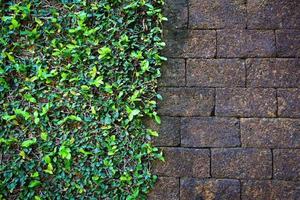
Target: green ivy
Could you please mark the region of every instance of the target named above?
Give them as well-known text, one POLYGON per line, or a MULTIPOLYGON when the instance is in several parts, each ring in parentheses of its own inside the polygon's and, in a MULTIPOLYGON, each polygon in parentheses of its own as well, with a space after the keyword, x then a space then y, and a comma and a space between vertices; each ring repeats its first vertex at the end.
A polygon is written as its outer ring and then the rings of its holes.
POLYGON ((166 59, 159 54, 164 45, 161 38, 161 22, 165 20, 161 13, 162 0, 101 0, 95 1, 81 0, 73 1, 43 0, 0 0, 0 145, 0 199, 128 199, 144 199, 157 178, 150 171, 150 162, 155 159, 163 159, 160 151, 151 145, 151 137, 158 136, 155 131, 147 129, 142 123, 144 118, 151 118, 160 124, 160 119, 156 112, 156 99, 161 97, 156 93, 157 79, 160 75, 159 66, 166 59))

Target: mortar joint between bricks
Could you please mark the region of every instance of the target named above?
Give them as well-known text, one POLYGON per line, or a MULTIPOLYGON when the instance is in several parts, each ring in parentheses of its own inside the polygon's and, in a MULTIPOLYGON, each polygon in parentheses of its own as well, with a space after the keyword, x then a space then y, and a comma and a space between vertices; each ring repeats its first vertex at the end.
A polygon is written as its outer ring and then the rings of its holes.
POLYGON ((278 119, 279 116, 279 108, 278 95, 278 90, 279 89, 275 88, 275 92, 276 104, 276 109, 275 114, 278 119))
POLYGON ((189 11, 190 4, 189 0, 186 0, 187 6, 187 29, 191 28, 190 27, 190 26, 189 23, 190 25, 189 19, 190 13, 190 9, 189 11))
POLYGON ((271 148, 270 151, 271 149, 271 160, 272 164, 271 162, 272 166, 271 179, 272 181, 274 178, 274 157, 273 153, 274 155, 273 150, 275 149, 271 148))
POLYGON ((239 178, 240 189, 239 194, 240 192, 240 200, 242 200, 242 182, 239 178))

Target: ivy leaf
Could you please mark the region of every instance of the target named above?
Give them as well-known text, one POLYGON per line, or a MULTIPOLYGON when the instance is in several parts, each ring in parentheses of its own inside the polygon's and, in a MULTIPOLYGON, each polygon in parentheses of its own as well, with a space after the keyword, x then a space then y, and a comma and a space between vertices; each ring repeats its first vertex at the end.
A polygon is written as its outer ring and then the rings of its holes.
POLYGON ((150 129, 147 129, 148 134, 152 136, 157 137, 158 136, 158 132, 150 129))
POLYGON ((37 100, 30 94, 25 94, 23 97, 28 101, 32 103, 37 103, 37 100))
POLYGON ((23 158, 21 159, 25 159, 26 157, 26 155, 24 151, 20 151, 19 155, 23 158))
POLYGON ((28 120, 30 117, 30 113, 29 113, 26 111, 19 109, 15 109, 14 111, 16 115, 19 115, 25 118, 25 120, 28 120))
POLYGON ((41 182, 37 180, 34 180, 30 182, 28 187, 30 188, 34 188, 42 184, 41 183, 41 182))
POLYGON ((46 132, 42 132, 41 135, 41 139, 45 141, 48 139, 48 134, 46 132))
POLYGON ((134 116, 138 115, 140 112, 140 111, 141 110, 136 109, 132 110, 129 114, 129 121, 132 121, 134 116))
POLYGON ((71 149, 67 147, 63 146, 61 146, 59 150, 59 155, 64 159, 70 160, 71 158, 71 149))
POLYGON ((53 166, 50 162, 49 164, 48 162, 47 169, 43 170, 45 172, 49 174, 53 174, 53 166))
POLYGON ((99 55, 99 59, 109 59, 111 56, 112 51, 111 50, 109 47, 105 46, 101 48, 98 50, 99 55))
POLYGON ((161 124, 161 120, 159 116, 155 113, 154 116, 154 118, 157 123, 157 124, 161 124))
POLYGON ((2 120, 3 119, 7 121, 10 121, 16 118, 16 115, 10 115, 6 114, 2 116, 2 120))
POLYGON ((21 146, 25 148, 27 148, 37 143, 37 139, 35 138, 27 140, 23 142, 22 142, 21 146))

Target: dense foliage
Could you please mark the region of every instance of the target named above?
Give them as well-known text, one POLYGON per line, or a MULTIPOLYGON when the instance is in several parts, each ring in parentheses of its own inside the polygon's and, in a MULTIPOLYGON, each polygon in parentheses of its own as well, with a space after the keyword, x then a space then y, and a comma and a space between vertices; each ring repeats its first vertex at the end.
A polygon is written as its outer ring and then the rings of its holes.
POLYGON ((156 99, 161 97, 156 93, 157 78, 160 76, 159 67, 164 58, 158 54, 165 44, 161 40, 161 23, 164 19, 161 13, 162 0, 101 0, 95 1, 81 0, 71 3, 56 0, 0 0, 0 113, 0 199, 143 199, 153 184, 156 177, 150 173, 149 164, 153 159, 162 159, 161 153, 150 142, 151 136, 157 136, 156 132, 145 127, 142 122, 146 116, 160 122, 156 112, 156 99))

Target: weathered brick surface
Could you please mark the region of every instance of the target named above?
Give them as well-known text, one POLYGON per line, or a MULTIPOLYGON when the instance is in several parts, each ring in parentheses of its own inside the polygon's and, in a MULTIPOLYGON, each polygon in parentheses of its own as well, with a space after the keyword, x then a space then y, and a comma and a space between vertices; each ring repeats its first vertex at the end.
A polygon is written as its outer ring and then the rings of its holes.
POLYGON ((213 87, 239 87, 245 85, 245 65, 244 61, 237 59, 189 59, 187 62, 187 85, 190 86, 213 87))
POLYGON ((241 119, 241 138, 242 146, 248 147, 271 148, 300 148, 300 119, 258 119, 252 118, 250 119, 241 119))
POLYGON ((164 31, 164 39, 166 43, 166 46, 164 50, 164 54, 171 57, 182 57, 205 58, 211 58, 215 56, 216 52, 216 32, 213 30, 179 30, 175 31, 164 31))
POLYGON ((177 116, 208 116, 212 113, 214 105, 214 89, 186 88, 162 88, 159 92, 165 100, 159 102, 159 110, 160 114, 164 115, 177 116))
POLYGON ((217 30, 217 56, 220 57, 272 57, 276 54, 275 43, 275 36, 274 31, 268 30, 254 30, 227 29, 223 30, 217 30))
POLYGON ((238 180, 226 179, 201 179, 187 178, 183 178, 180 182, 180 199, 183 200, 196 200, 200 199, 207 200, 240 200, 240 184, 238 180))
POLYGON ((300 30, 277 30, 276 33, 276 41, 277 51, 277 55, 281 57, 300 57, 300 30))
POLYGON ((159 85, 162 86, 184 86, 185 84, 185 60, 183 59, 173 59, 169 58, 167 62, 161 67, 161 77, 159 81, 159 85))
POLYGON ((169 20, 163 23, 165 29, 179 29, 186 28, 188 23, 188 7, 187 0, 165 0, 164 13, 164 14, 168 19, 169 20))
MULTIPOLYGON (((276 179, 291 180, 295 180, 300 181, 300 149, 276 149, 273 151, 274 167, 274 178, 276 179)), ((300 136, 298 131, 298 133, 298 139, 300 136)))
POLYGON ((170 177, 159 177, 159 178, 154 188, 149 194, 147 199, 150 200, 179 200, 179 180, 178 178, 170 177))
POLYGON ((212 177, 217 178, 225 178, 248 179, 267 179, 271 178, 272 174, 272 158, 271 151, 267 149, 242 148, 223 148, 221 149, 212 149, 211 160, 211 170, 212 177))
POLYGON ((165 158, 165 162, 157 162, 154 166, 154 173, 160 175, 164 176, 179 177, 190 177, 205 178, 210 176, 210 153, 208 149, 199 149, 177 148, 173 148, 168 147, 162 148, 165 158))
POLYGON ((269 180, 244 180, 246 181, 242 181, 242 199, 245 200, 298 200, 300 196, 300 182, 287 181, 269 180))
POLYGON ((259 0, 251 0, 247 2, 248 28, 268 29, 285 28, 300 28, 300 5, 298 0, 259 0))
POLYGON ((300 89, 294 88, 290 89, 279 89, 277 90, 278 102, 278 113, 280 117, 295 117, 300 118, 300 89))
POLYGON ((176 117, 161 116, 161 123, 159 126, 157 123, 152 120, 147 120, 145 123, 147 127, 152 129, 158 132, 159 136, 158 137, 153 139, 153 141, 154 145, 159 146, 178 146, 180 143, 180 118, 176 117))
POLYGON ((272 58, 270 59, 247 59, 246 63, 247 69, 247 86, 252 87, 300 87, 300 64, 299 60, 295 59, 284 59, 272 58))
POLYGON ((159 112, 163 116, 161 126, 151 125, 162 134, 153 141, 156 145, 163 146, 166 162, 159 162, 154 165, 154 172, 160 176, 166 176, 172 178, 158 183, 157 195, 151 198, 157 200, 167 199, 208 200, 300 200, 300 58, 300 0, 166 0, 165 13, 170 20, 164 24, 164 40, 167 44, 163 54, 168 58, 168 62, 162 67, 159 91, 165 99, 158 104, 159 112))
POLYGON ((252 117, 274 117, 276 113, 276 89, 247 88, 221 88, 216 90, 216 116, 229 116, 252 117))
POLYGON ((181 135, 181 145, 188 147, 234 147, 240 145, 239 120, 234 118, 216 118, 212 117, 208 118, 201 117, 199 118, 185 118, 182 120, 181 135))
POLYGON ((213 28, 246 28, 246 7, 245 0, 200 0, 202 1, 196 0, 191 0, 189 10, 189 23, 191 28, 198 28, 202 29, 213 28))

